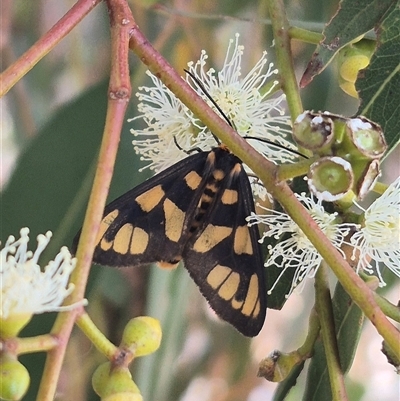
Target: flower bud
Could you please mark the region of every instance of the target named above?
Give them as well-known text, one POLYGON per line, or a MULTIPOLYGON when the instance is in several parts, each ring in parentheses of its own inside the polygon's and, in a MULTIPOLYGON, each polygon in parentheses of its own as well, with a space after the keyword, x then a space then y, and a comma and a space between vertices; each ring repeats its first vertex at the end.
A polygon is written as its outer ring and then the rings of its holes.
POLYGON ((268 357, 264 359, 260 362, 259 369, 257 374, 259 377, 263 377, 269 381, 274 382, 280 382, 284 380, 289 374, 293 368, 293 367, 302 362, 302 360, 298 352, 296 351, 289 353, 282 353, 279 351, 273 351, 268 357))
POLYGON ((375 48, 375 42, 370 40, 363 39, 358 42, 346 46, 340 50, 337 59, 339 70, 339 84, 342 90, 352 97, 358 98, 358 94, 355 85, 360 70, 365 69, 369 64, 375 48))
POLYGON ((330 202, 336 201, 342 198, 352 189, 354 177, 350 163, 343 159, 335 156, 336 157, 323 157, 311 165, 308 176, 308 185, 310 190, 318 199, 330 202))
POLYGON ((111 363, 108 361, 98 366, 94 373, 92 377, 92 384, 93 388, 97 395, 102 396, 104 393, 104 389, 108 380, 110 375, 111 363))
POLYGON ((141 316, 130 320, 124 330, 120 347, 123 348, 128 348, 136 357, 146 355, 155 352, 159 347, 161 342, 162 334, 160 323, 158 320, 147 316, 141 316))
POLYGON ((112 367, 111 362, 107 362, 100 365, 93 374, 92 383, 94 391, 100 396, 102 401, 141 401, 142 397, 138 388, 132 379, 131 373, 127 367, 119 367, 121 366, 112 367))
POLYGON ((32 313, 19 313, 17 314, 13 314, 5 318, 0 318, 0 338, 5 339, 13 338, 17 336, 24 327, 28 324, 31 319, 33 315, 32 313))
POLYGON ((16 401, 22 399, 28 389, 30 382, 30 378, 28 370, 17 360, 16 356, 4 353, 0 358, 0 399, 16 401))

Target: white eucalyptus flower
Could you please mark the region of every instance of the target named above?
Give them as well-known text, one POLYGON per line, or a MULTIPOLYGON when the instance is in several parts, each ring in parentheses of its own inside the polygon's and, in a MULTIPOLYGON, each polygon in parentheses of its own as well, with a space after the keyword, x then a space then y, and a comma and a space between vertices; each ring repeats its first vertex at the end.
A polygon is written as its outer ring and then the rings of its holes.
MULTIPOLYGON (((279 281, 288 269, 295 269, 295 273, 292 281, 292 286, 286 297, 292 293, 295 287, 302 283, 301 290, 306 277, 313 278, 322 261, 321 256, 303 232, 291 218, 285 213, 261 207, 269 213, 265 215, 260 215, 252 214, 248 219, 250 225, 262 223, 268 228, 263 234, 260 242, 263 242, 265 238, 271 238, 280 239, 284 234, 287 238, 279 242, 274 246, 268 246, 269 253, 269 257, 265 265, 267 267, 274 265, 283 269, 282 271, 268 292, 271 293, 279 281)), ((296 196, 304 205, 312 217, 324 233, 336 248, 344 255, 341 248, 345 238, 349 233, 354 224, 340 223, 336 213, 327 213, 324 209, 320 201, 316 201, 303 193, 296 196)))
MULTIPOLYGON (((282 104, 285 99, 284 95, 273 98, 269 97, 277 82, 273 81, 268 90, 264 90, 268 80, 277 73, 272 64, 267 64, 266 51, 246 76, 242 77, 241 66, 244 47, 239 44, 239 34, 236 39, 230 41, 222 69, 218 73, 212 68, 206 69, 208 55, 204 50, 196 63, 188 63, 189 72, 202 83, 202 88, 187 74, 186 79, 196 92, 215 109, 215 107, 205 95, 205 89, 222 110, 239 134, 268 140, 290 149, 295 148, 286 138, 291 132, 289 117, 285 115, 282 104)), ((150 163, 146 166, 158 172, 186 157, 185 151, 194 149, 209 150, 216 145, 216 141, 208 128, 159 81, 157 77, 148 72, 153 84, 153 87, 141 87, 137 95, 140 101, 138 109, 141 114, 131 120, 142 120, 148 126, 142 130, 130 130, 138 138, 133 141, 135 150, 142 159, 150 163)), ((290 152, 263 142, 252 140, 252 144, 269 159, 278 162, 293 160, 295 156, 290 152)))
POLYGON ((370 273, 376 272, 380 281, 381 286, 386 285, 382 277, 380 266, 380 262, 387 267, 396 275, 400 278, 400 177, 398 177, 379 198, 374 201, 371 205, 364 213, 364 222, 363 227, 352 236, 350 241, 354 248, 353 259, 357 254, 358 260, 357 271, 362 269, 370 273))
POLYGON ((50 231, 37 237, 38 245, 35 252, 28 251, 29 233, 29 228, 21 228, 20 237, 17 241, 14 236, 10 236, 0 251, 0 277, 1 299, 0 318, 3 324, 8 319, 23 315, 29 321, 32 315, 52 311, 59 311, 67 308, 60 305, 72 291, 74 286, 68 284, 70 274, 75 267, 76 259, 72 257, 66 247, 62 247, 59 254, 42 269, 38 263, 38 259, 49 242, 52 235, 50 231))

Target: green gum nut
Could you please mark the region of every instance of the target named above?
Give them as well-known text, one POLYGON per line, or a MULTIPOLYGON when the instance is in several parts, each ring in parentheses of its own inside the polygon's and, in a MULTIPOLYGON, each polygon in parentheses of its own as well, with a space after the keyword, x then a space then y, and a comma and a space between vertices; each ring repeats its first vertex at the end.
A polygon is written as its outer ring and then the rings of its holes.
POLYGON ((370 160, 374 159, 378 159, 382 157, 387 148, 387 145, 381 127, 377 124, 362 116, 356 118, 348 119, 346 123, 346 129, 347 137, 351 144, 349 145, 347 150, 354 158, 356 160, 362 157, 370 160))
POLYGON ((333 122, 329 115, 330 114, 319 113, 315 113, 311 111, 305 111, 296 118, 293 127, 293 136, 296 142, 302 147, 310 150, 314 153, 320 153, 317 151, 322 151, 330 145, 333 139, 333 122))
POLYGON ((93 390, 100 396, 102 401, 141 401, 142 397, 138 388, 132 379, 131 373, 127 367, 115 366, 113 368, 111 362, 105 362, 98 367, 94 373, 92 379, 93 390))
POLYGON ((92 377, 92 384, 93 388, 97 395, 102 396, 104 393, 105 386, 109 379, 111 368, 111 363, 108 361, 98 366, 95 371, 92 377))
POLYGON ((311 165, 308 176, 308 186, 312 194, 321 200, 331 202, 339 200, 346 196, 352 189, 354 178, 352 168, 349 162, 337 156, 331 156, 329 157, 323 157, 311 165))
POLYGON ((31 319, 33 315, 30 313, 26 314, 18 314, 12 315, 6 318, 0 318, 0 338, 5 339, 13 338, 17 336, 22 329, 28 324, 31 319))
POLYGON ((30 378, 28 370, 18 361, 16 355, 4 354, 0 357, 0 398, 6 400, 10 400, 14 401, 21 400, 27 391, 30 383, 30 378))
POLYGON ((147 316, 141 316, 130 320, 124 330, 120 347, 129 349, 133 353, 135 357, 146 355, 155 352, 159 347, 161 342, 162 334, 160 323, 158 320, 147 316))

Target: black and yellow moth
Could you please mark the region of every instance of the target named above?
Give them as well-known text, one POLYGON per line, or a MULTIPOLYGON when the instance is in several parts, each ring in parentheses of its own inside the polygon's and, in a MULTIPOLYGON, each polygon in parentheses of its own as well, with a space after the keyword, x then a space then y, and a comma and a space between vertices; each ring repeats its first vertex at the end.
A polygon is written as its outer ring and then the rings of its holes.
POLYGON ((116 267, 142 265, 157 262, 163 267, 174 267, 181 261, 217 315, 231 324, 245 336, 256 336, 262 328, 266 313, 266 291, 262 253, 259 242, 258 226, 247 226, 246 217, 254 211, 254 203, 249 179, 240 159, 234 155, 224 146, 220 145, 207 152, 203 151, 191 155, 134 188, 106 206, 96 241, 93 260, 97 264, 116 267))

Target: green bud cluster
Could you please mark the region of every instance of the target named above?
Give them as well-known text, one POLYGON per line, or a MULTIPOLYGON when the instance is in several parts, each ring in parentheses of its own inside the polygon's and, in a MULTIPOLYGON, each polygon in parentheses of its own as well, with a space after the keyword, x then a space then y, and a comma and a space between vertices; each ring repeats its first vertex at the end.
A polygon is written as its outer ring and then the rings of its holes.
POLYGON ((364 117, 348 118, 326 112, 318 112, 306 111, 296 118, 294 125, 293 135, 296 142, 303 148, 320 157, 316 162, 311 165, 308 176, 308 183, 311 192, 320 199, 327 201, 341 201, 343 206, 350 205, 353 200, 363 198, 373 186, 380 173, 380 160, 387 148, 384 136, 380 126, 364 117))
POLYGON ((132 379, 128 366, 134 357, 144 356, 154 352, 159 348, 162 336, 160 322, 156 319, 146 316, 142 316, 131 319, 125 327, 119 349, 121 353, 125 358, 116 357, 113 362, 105 362, 97 368, 92 378, 92 384, 95 391, 101 398, 102 401, 142 401, 142 397, 138 388, 132 379))

